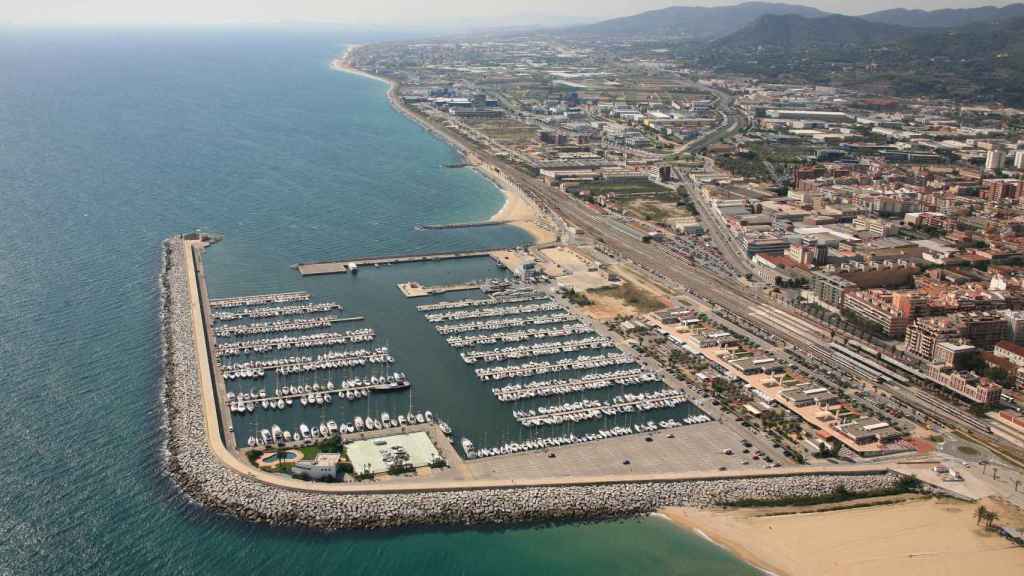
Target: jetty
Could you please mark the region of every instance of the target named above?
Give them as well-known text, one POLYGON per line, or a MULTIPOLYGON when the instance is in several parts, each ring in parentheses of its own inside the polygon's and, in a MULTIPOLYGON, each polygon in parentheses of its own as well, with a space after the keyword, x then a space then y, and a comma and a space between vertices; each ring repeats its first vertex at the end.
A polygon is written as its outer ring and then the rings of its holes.
POLYGON ((467 299, 455 301, 445 301, 417 306, 416 309, 422 312, 429 312, 443 310, 453 310, 457 309, 492 305, 505 304, 525 303, 533 301, 548 300, 547 296, 537 294, 535 291, 512 291, 507 295, 496 295, 488 298, 474 299, 467 299))
POLYGON ((302 276, 309 276, 342 273, 357 270, 359 266, 376 266, 418 262, 428 262, 489 256, 491 251, 481 250, 475 251, 443 252, 397 255, 390 256, 357 258, 340 261, 324 261, 299 263, 294 266, 302 276))
POLYGON ((298 331, 329 327, 336 323, 358 321, 365 320, 363 316, 343 318, 333 315, 327 316, 285 321, 219 326, 214 329, 214 334, 218 337, 224 337, 246 335, 255 335, 282 332, 298 331))
POLYGON ((452 292, 461 291, 479 290, 482 284, 478 281, 474 281, 442 285, 427 286, 414 281, 398 284, 398 288, 406 298, 424 297, 452 292))
POLYGON ((446 341, 452 348, 461 348, 500 343, 507 343, 520 342, 532 339, 543 339, 595 333, 595 329, 587 324, 580 322, 552 328, 533 328, 522 330, 470 335, 457 335, 448 337, 446 341))
POLYGON ((466 228, 484 227, 504 225, 515 222, 511 220, 498 219, 500 220, 491 220, 461 223, 439 224, 425 224, 417 225, 413 228, 420 231, 425 230, 440 230, 466 228))
POLYGON ((311 298, 311 294, 303 291, 287 292, 236 297, 222 298, 209 300, 209 307, 214 309, 264 305, 269 304, 280 304, 290 302, 306 301, 311 298))
POLYGON ((294 336, 287 336, 221 343, 216 344, 216 357, 235 356, 245 354, 254 354, 267 353, 281 350, 324 347, 354 343, 369 342, 375 340, 375 332, 371 329, 367 328, 358 330, 342 332, 327 332, 294 336))
POLYGON ((623 353, 614 353, 591 356, 583 355, 552 362, 544 361, 488 368, 479 368, 475 370, 477 376, 481 381, 494 380, 500 380, 566 371, 583 370, 636 363, 636 359, 631 355, 623 353))
POLYGON ((614 348, 615 344, 611 338, 599 336, 564 341, 544 342, 531 345, 523 345, 501 348, 494 350, 479 350, 463 352, 461 356, 465 363, 472 364, 479 362, 502 362, 507 360, 570 353, 588 349, 592 350, 608 348, 614 348))
POLYGON ((561 424, 567 422, 578 422, 613 416, 625 413, 643 412, 674 407, 687 403, 688 399, 684 393, 670 389, 646 394, 627 394, 615 398, 610 402, 585 399, 557 406, 542 407, 528 411, 515 411, 514 416, 521 425, 528 427, 561 424))
POLYGON ((524 384, 512 384, 491 390, 500 402, 516 402, 527 399, 575 393, 613 387, 624 387, 658 382, 662 380, 655 374, 639 368, 634 368, 603 373, 593 373, 581 378, 560 379, 541 381, 534 381, 524 384))

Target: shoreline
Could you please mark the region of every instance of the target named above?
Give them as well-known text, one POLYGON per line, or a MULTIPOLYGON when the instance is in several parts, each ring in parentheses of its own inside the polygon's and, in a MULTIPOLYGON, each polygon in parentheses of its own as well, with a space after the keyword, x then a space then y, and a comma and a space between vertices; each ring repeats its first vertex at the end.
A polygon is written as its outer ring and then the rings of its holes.
POLYGON ((973 517, 975 504, 931 496, 903 494, 818 505, 727 509, 680 507, 669 507, 659 510, 658 515, 676 526, 706 539, 764 573, 774 576, 827 573, 834 576, 852 576, 869 573, 878 576, 909 576, 939 573, 965 573, 973 569, 985 574, 1009 574, 1024 563, 1024 549, 1009 544, 997 534, 979 527, 973 517))
POLYGON ((467 146, 451 137, 414 113, 403 104, 397 94, 398 85, 396 81, 355 68, 350 61, 351 54, 362 45, 349 45, 341 56, 333 59, 330 66, 332 70, 350 74, 386 83, 388 87, 386 96, 391 106, 461 154, 472 168, 492 183, 504 197, 504 202, 501 208, 487 220, 492 222, 499 221, 515 227, 529 234, 534 244, 547 244, 557 240, 557 234, 540 224, 541 212, 535 203, 510 182, 501 176, 498 169, 485 162, 467 146))

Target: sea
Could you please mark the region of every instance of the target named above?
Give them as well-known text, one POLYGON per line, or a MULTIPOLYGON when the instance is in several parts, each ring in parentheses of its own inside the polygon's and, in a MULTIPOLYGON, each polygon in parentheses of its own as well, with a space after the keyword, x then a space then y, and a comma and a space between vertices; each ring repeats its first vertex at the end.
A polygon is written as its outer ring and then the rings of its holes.
POLYGON ((158 275, 161 239, 196 228, 225 234, 206 256, 210 293, 223 296, 302 288, 346 305, 345 315, 362 314, 396 356, 397 366, 420 379, 407 403, 446 417, 463 433, 499 439, 511 423, 493 426, 494 412, 465 410, 454 403, 467 370, 394 287, 400 281, 441 282, 499 274, 487 260, 457 261, 441 267, 410 265, 365 270, 358 274, 301 280, 291 266, 302 261, 447 250, 513 247, 529 241, 524 232, 507 226, 418 232, 416 224, 482 221, 500 209, 504 198, 492 184, 472 170, 442 167, 460 160, 456 152, 389 107, 381 82, 330 70, 329 63, 353 38, 327 27, 127 29, 0 29, 0 389, 5 456, 0 459, 0 574, 548 574, 757 574, 754 569, 712 543, 654 516, 635 520, 500 529, 324 534, 243 523, 202 509, 184 498, 164 473, 158 275))

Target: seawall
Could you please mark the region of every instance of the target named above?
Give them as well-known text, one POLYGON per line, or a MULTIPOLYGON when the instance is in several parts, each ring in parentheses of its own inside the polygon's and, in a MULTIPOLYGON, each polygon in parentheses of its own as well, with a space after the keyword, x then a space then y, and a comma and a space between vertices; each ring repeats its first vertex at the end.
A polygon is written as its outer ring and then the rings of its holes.
POLYGON ((166 462, 170 475, 188 497, 214 511, 254 522, 331 530, 393 528, 412 526, 449 526, 490 525, 613 518, 646 514, 666 506, 711 506, 753 499, 759 500, 828 495, 841 487, 854 494, 896 488, 902 477, 883 468, 816 473, 798 470, 780 475, 674 480, 577 479, 582 484, 571 484, 572 479, 518 485, 512 480, 499 487, 471 482, 442 485, 400 483, 336 484, 305 483, 281 478, 281 485, 274 485, 273 476, 251 469, 219 447, 207 424, 196 344, 189 285, 188 244, 178 237, 165 242, 161 275, 162 329, 165 368, 163 393, 167 428, 166 462))

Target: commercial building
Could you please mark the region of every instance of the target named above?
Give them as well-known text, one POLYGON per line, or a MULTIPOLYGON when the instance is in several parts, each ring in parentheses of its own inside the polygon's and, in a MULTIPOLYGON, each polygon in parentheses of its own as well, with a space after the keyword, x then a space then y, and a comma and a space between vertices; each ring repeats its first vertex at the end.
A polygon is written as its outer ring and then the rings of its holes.
POLYGON ((291 474, 296 477, 303 476, 313 480, 322 480, 327 478, 338 479, 338 466, 340 462, 341 455, 337 453, 318 453, 314 460, 302 460, 295 463, 291 469, 291 474))
POLYGON ((958 370, 939 364, 933 364, 929 366, 927 374, 930 380, 972 402, 983 404, 994 404, 999 402, 1002 391, 1000 386, 972 372, 958 370))
POLYGON ((783 254, 789 246, 789 242, 782 238, 771 235, 763 235, 745 234, 740 237, 741 244, 747 256, 752 257, 756 254, 783 254))
POLYGON ((902 436, 901 432, 888 423, 872 418, 865 417, 841 424, 834 425, 832 429, 859 445, 888 442, 897 439, 902 436))

